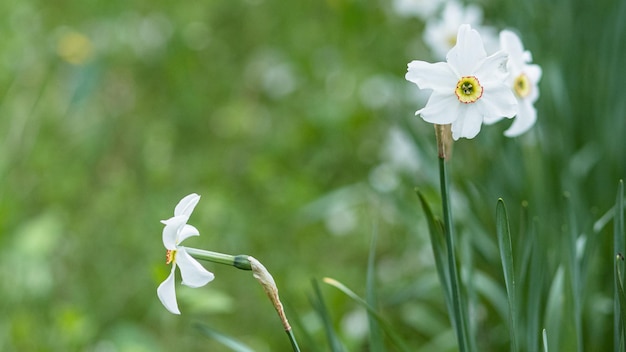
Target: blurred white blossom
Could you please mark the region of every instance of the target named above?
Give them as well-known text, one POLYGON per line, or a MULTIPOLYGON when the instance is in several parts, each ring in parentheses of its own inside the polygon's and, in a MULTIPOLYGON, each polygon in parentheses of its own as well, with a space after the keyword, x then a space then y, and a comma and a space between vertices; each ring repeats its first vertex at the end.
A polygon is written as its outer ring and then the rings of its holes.
POLYGON ((383 147, 382 156, 395 170, 402 171, 413 172, 417 170, 421 161, 421 157, 417 148, 409 135, 399 127, 395 126, 389 129, 388 134, 383 147))
POLYGON ((423 35, 424 42, 428 45, 436 59, 444 59, 449 50, 456 44, 457 31, 460 25, 465 24, 469 24, 474 28, 478 29, 483 37, 483 41, 489 53, 492 48, 497 48, 497 40, 496 31, 488 27, 482 26, 483 14, 481 7, 471 4, 464 6, 456 1, 448 1, 445 6, 440 17, 433 17, 427 23, 423 35))
POLYGON ((393 10, 397 15, 405 17, 412 17, 414 16, 423 19, 427 19, 434 15, 444 1, 445 0, 394 0, 392 4, 393 10))
POLYGON ((519 37, 515 33, 505 30, 500 33, 500 42, 502 50, 509 54, 509 59, 507 63, 507 67, 509 74, 507 82, 513 91, 518 102, 519 110, 512 125, 505 131, 505 135, 509 137, 514 137, 522 134, 533 126, 537 118, 537 114, 534 104, 539 96, 538 81, 540 80, 542 73, 540 66, 532 63, 532 56, 530 52, 524 49, 523 45, 519 37))

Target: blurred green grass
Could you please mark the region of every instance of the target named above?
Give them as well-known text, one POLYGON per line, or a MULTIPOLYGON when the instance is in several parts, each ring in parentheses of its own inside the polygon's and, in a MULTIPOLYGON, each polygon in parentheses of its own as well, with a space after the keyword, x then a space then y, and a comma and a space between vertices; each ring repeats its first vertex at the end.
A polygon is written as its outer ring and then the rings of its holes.
MULTIPOLYGON (((450 332, 431 257, 425 222, 413 189, 417 184, 433 202, 437 202, 436 158, 432 127, 412 115, 420 106, 413 87, 403 80, 407 61, 430 57, 421 41, 422 22, 393 15, 387 2, 337 1, 298 3, 271 0, 175 4, 168 2, 47 2, 29 1, 1 3, 0 90, 0 349, 12 351, 110 350, 131 351, 223 349, 191 328, 197 320, 246 343, 258 351, 285 350, 288 345, 272 307, 247 273, 207 264, 217 279, 203 289, 178 288, 183 316, 172 316, 159 304, 155 288, 167 274, 159 220, 169 218, 178 199, 194 191, 203 196, 190 221, 202 232, 189 246, 257 257, 274 274, 291 320, 301 320, 318 344, 324 345, 323 331, 310 303, 311 279, 332 276, 360 293, 364 292, 372 218, 379 219, 377 260, 380 306, 410 345, 435 348, 450 332), (391 163, 382 151, 391 127, 411 134, 419 157, 418 167, 395 175, 388 189, 377 184, 379 167, 391 163), (75 52, 59 56, 59 45, 69 37, 75 52), (68 63, 82 54, 90 54, 79 64, 68 63), (87 38, 87 52, 78 38, 87 38)), ((616 181, 626 175, 626 102, 621 98, 626 72, 624 30, 626 6, 610 0, 560 0, 547 3, 481 1, 488 24, 518 29, 535 62, 543 66, 538 125, 524 137, 511 141, 501 135, 507 123, 484 129, 476 139, 455 143, 451 175, 460 235, 470 237, 476 267, 503 285, 495 242, 495 204, 499 196, 506 200, 514 229, 519 223, 520 203, 528 200, 530 217, 537 217, 537 232, 551 260, 548 277, 554 277, 566 215, 562 193, 568 190, 583 233, 614 204, 616 181)), ((608 270, 600 258, 591 262, 589 300, 584 307, 589 346, 609 346, 611 314, 603 310, 612 292, 610 236, 605 228, 597 256, 610 258, 608 270)), ((359 308, 339 293, 322 288, 331 314, 349 350, 359 350, 368 340, 350 326, 359 308)), ((481 324, 492 351, 507 345, 505 322, 486 301, 481 324)))

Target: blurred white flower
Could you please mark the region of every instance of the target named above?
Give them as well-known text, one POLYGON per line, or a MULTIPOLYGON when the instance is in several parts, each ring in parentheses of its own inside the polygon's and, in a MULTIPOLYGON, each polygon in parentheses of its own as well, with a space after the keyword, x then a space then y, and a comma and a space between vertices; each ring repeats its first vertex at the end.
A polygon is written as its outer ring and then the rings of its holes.
POLYGON ((198 231, 194 226, 186 224, 189 218, 200 198, 200 196, 194 193, 183 198, 177 205, 174 212, 174 217, 160 221, 165 225, 162 236, 164 246, 167 250, 167 264, 172 264, 171 272, 167 279, 158 287, 157 294, 161 302, 167 310, 174 314, 180 314, 177 303, 175 291, 175 270, 177 266, 180 267, 183 285, 195 288, 203 286, 214 279, 214 275, 208 271, 184 249, 186 248, 178 245, 187 238, 193 236, 200 236, 198 231))
POLYGON ((382 158, 395 170, 410 173, 417 171, 421 162, 421 156, 416 146, 409 135, 404 130, 397 126, 394 126, 389 129, 382 151, 382 158))
POLYGON ((442 125, 452 124, 452 135, 455 140, 461 137, 472 138, 476 136, 480 130, 482 123, 493 123, 505 117, 513 117, 517 112, 517 101, 509 86, 505 82, 507 75, 506 68, 507 55, 503 50, 487 57, 480 34, 469 25, 465 24, 458 29, 456 44, 447 55, 447 62, 429 63, 422 61, 413 61, 408 64, 407 80, 417 84, 420 89, 431 89, 432 93, 425 107, 417 111, 426 122, 442 125))
POLYGON ((507 68, 510 73, 507 82, 513 91, 518 102, 519 110, 513 124, 504 132, 507 137, 514 137, 522 134, 532 127, 536 120, 537 114, 534 104, 539 96, 538 81, 540 80, 542 73, 540 66, 529 63, 533 60, 530 52, 525 50, 519 37, 515 33, 505 30, 500 33, 500 43, 502 50, 506 52, 509 56, 507 68))
POLYGON ((400 183, 399 178, 396 172, 391 165, 386 163, 382 163, 370 171, 369 176, 369 182, 372 187, 378 191, 383 193, 390 192, 397 188, 398 184, 400 183))
MULTIPOLYGON (((456 37, 459 26, 463 24, 468 24, 475 28, 479 29, 483 36, 483 42, 486 44, 494 43, 497 48, 497 40, 496 31, 488 27, 482 27, 483 14, 481 8, 471 4, 464 7, 459 1, 448 1, 445 6, 442 13, 441 18, 431 18, 427 23, 423 35, 424 41, 432 51, 436 59, 443 59, 451 48, 456 44, 456 37)), ((490 49, 491 45, 487 45, 487 49, 490 49)))
POLYGON ((394 0, 392 6, 395 13, 400 16, 409 17, 414 16, 422 19, 426 19, 431 17, 440 7, 444 0, 394 0))

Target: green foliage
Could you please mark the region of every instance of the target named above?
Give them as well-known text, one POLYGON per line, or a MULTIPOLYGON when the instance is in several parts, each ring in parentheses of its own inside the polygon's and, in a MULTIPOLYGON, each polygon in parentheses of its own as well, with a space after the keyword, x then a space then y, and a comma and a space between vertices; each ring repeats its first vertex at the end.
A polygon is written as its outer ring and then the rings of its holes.
POLYGON ((518 331, 518 306, 516 288, 515 272, 512 247, 511 239, 511 235, 509 227, 509 220, 503 200, 499 199, 497 204, 496 213, 496 229, 500 251, 500 256, 504 274, 504 278, 507 294, 507 299, 509 310, 509 331, 511 338, 511 351, 518 351, 517 335, 518 331))
POLYGON ((205 325, 201 324, 197 324, 196 326, 199 331, 208 338, 213 339, 221 343, 232 351, 237 352, 254 352, 250 348, 246 346, 232 337, 226 336, 211 328, 205 325))
MULTIPOLYGON (((203 196, 190 221, 203 234, 185 245, 230 254, 249 254, 261 260, 275 278, 302 350, 328 351, 327 331, 332 331, 330 350, 366 351, 370 344, 392 350, 398 344, 422 351, 457 351, 449 313, 452 298, 440 283, 449 281, 437 171, 437 154, 432 126, 413 116, 422 103, 404 77, 407 61, 431 58, 421 38, 424 22, 394 14, 388 1, 341 1, 288 2, 275 0, 219 1, 177 3, 161 1, 2 1, 0 4, 0 247, 0 351, 118 350, 123 351, 224 350, 219 338, 207 339, 194 325, 198 320, 258 352, 290 349, 272 306, 249 274, 229 267, 203 263, 217 278, 199 290, 176 285, 182 316, 169 315, 156 298, 156 287, 168 275, 159 220, 169 218, 178 199, 193 191, 203 196), (391 159, 387 141, 399 130, 410 143, 415 158, 391 159), (335 289, 311 289, 310 279, 333 276, 364 302, 335 289), (371 217, 378 219, 375 249, 370 249, 371 217), (376 327, 388 332, 378 340, 369 336, 376 327), (433 254, 431 241, 442 249, 433 254)), ((510 349, 507 280, 503 280, 494 201, 507 200, 512 260, 505 265, 515 275, 518 322, 515 334, 520 351, 618 350, 624 343, 608 337, 621 332, 617 264, 610 261, 624 245, 623 185, 615 201, 615 183, 626 175, 626 102, 623 98, 623 69, 626 65, 626 3, 610 0, 502 1, 480 0, 488 24, 516 30, 543 70, 536 127, 516 140, 503 137, 508 121, 484 128, 476 139, 456 141, 448 172, 460 277, 468 305, 470 331, 480 351, 501 351, 510 349)))

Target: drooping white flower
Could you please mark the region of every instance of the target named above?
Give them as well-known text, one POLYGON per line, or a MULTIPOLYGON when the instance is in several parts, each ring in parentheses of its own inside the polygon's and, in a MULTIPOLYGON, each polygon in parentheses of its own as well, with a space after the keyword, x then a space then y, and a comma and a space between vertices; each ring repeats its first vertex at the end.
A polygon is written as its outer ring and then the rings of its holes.
POLYGON ((180 314, 176 298, 175 289, 175 270, 178 265, 182 278, 182 284, 194 288, 204 286, 214 278, 213 274, 205 269, 200 263, 187 253, 185 247, 178 245, 187 238, 193 236, 200 236, 198 231, 194 226, 186 224, 189 218, 200 198, 200 196, 194 193, 185 197, 175 206, 174 217, 160 221, 165 225, 162 236, 164 246, 167 250, 167 264, 172 264, 171 272, 167 279, 161 283, 157 290, 157 294, 161 302, 167 310, 174 314, 180 314))
POLYGON ((448 53, 446 62, 430 63, 422 61, 413 61, 408 64, 407 80, 417 84, 420 89, 431 89, 432 92, 425 107, 415 112, 428 122, 441 125, 452 124, 452 135, 454 139, 475 137, 480 130, 482 123, 493 123, 505 117, 512 118, 517 112, 517 101, 510 88, 506 83, 507 73, 506 69, 507 53, 500 51, 487 57, 480 34, 469 25, 465 24, 459 27, 456 44, 448 53))
POLYGON ((533 126, 537 118, 537 114, 534 104, 539 96, 538 83, 541 77, 542 73, 540 66, 532 63, 532 56, 530 52, 524 49, 523 45, 519 37, 515 33, 505 30, 500 33, 500 43, 502 50, 508 53, 509 57, 507 68, 510 74, 506 81, 511 88, 518 102, 519 110, 511 126, 504 132, 507 137, 514 137, 522 134, 533 126))
POLYGON ((457 34, 459 26, 463 24, 468 24, 475 28, 479 29, 482 34, 483 42, 489 47, 488 43, 494 42, 497 48, 497 32, 489 27, 482 26, 483 13, 481 8, 472 4, 465 6, 457 1, 448 1, 442 11, 441 17, 431 17, 426 24, 423 35, 423 39, 426 44, 433 52, 433 56, 437 59, 444 59, 449 50, 456 44, 457 34))

